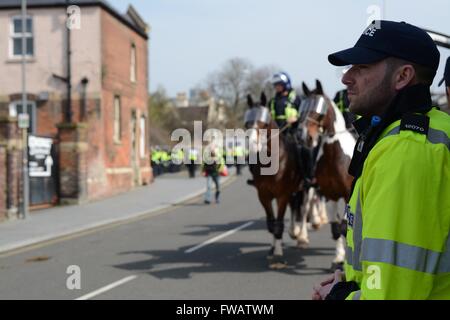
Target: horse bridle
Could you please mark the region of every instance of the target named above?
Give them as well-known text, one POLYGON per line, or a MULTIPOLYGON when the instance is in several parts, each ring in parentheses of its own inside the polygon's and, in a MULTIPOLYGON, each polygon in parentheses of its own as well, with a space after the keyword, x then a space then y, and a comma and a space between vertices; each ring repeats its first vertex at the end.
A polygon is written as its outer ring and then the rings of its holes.
MULTIPOLYGON (((254 123, 254 125, 250 128, 248 129, 260 129, 255 125, 258 121, 268 125, 271 123, 272 119, 271 113, 270 113, 269 109, 263 106, 260 106, 246 111, 244 118, 244 123, 254 123)), ((290 124, 286 124, 283 128, 280 128, 277 134, 273 136, 271 134, 271 136, 267 138, 267 142, 271 141, 272 139, 277 137, 278 136, 287 129, 289 128, 290 124)))
MULTIPOLYGON (((319 134, 320 138, 324 136, 331 136, 335 135, 324 132, 323 120, 327 112, 329 107, 326 103, 325 97, 317 95, 305 98, 302 102, 300 108, 300 114, 299 127, 305 130, 304 133, 307 134, 307 130, 304 125, 308 122, 315 123, 319 128, 319 134), (309 115, 313 112, 319 114, 319 120, 314 119, 309 115)), ((302 136, 302 140, 306 141, 306 136, 302 136)))

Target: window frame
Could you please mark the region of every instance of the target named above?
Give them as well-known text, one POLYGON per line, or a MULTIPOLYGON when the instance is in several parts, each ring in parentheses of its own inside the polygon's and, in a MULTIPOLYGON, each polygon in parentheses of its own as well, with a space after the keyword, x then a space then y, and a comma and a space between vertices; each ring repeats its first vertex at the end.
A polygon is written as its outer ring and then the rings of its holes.
MULTIPOLYGON (((22 33, 15 33, 14 27, 15 27, 14 21, 17 20, 22 21, 22 15, 15 15, 10 17, 10 22, 9 45, 9 52, 10 58, 15 59, 22 58, 23 54, 18 54, 18 55, 14 53, 14 40, 18 39, 22 39, 22 33)), ((26 19, 31 21, 31 32, 25 32, 25 36, 27 40, 31 38, 32 44, 32 54, 25 53, 25 58, 33 58, 35 55, 35 46, 34 21, 32 15, 26 15, 26 19)), ((29 48, 27 44, 27 52, 29 48)))
POLYGON ((136 83, 137 81, 137 49, 135 44, 133 42, 131 46, 130 63, 130 80, 132 83, 136 83))
POLYGON ((121 103, 121 99, 120 95, 115 95, 113 101, 113 139, 114 143, 119 144, 121 143, 122 137, 122 127, 121 120, 122 116, 121 103), (116 129, 116 125, 117 123, 118 127, 116 129))
POLYGON ((143 159, 147 158, 146 157, 147 145, 146 147, 147 125, 147 120, 145 116, 143 115, 141 115, 139 123, 140 134, 139 139, 140 144, 139 147, 140 158, 143 159))

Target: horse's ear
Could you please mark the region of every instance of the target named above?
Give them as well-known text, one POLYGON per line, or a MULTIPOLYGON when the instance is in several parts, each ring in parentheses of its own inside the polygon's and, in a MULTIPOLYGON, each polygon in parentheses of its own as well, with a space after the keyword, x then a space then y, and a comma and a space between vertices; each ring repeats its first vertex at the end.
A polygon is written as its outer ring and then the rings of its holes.
POLYGON ((305 82, 302 82, 302 88, 305 95, 305 96, 309 96, 311 92, 307 86, 305 82))
POLYGON ((260 102, 262 106, 266 106, 267 104, 267 98, 264 91, 261 94, 260 102))
POLYGON ((247 96, 247 103, 249 108, 253 108, 254 104, 252 97, 249 93, 247 96))
POLYGON ((324 94, 323 88, 321 83, 317 78, 316 81, 316 89, 318 94, 324 94))

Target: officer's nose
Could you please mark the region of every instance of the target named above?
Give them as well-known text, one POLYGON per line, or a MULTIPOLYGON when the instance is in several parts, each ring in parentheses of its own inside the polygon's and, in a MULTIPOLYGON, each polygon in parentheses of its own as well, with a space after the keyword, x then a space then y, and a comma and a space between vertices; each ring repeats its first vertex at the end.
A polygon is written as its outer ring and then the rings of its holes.
POLYGON ((353 67, 352 67, 344 74, 341 80, 343 84, 347 86, 351 86, 354 82, 353 71, 353 67))

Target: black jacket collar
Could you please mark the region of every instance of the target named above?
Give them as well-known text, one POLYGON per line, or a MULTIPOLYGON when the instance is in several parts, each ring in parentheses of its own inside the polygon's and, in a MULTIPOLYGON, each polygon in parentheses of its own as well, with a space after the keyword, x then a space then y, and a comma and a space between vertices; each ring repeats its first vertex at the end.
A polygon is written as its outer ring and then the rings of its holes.
MULTIPOLYGON (((386 127, 395 121, 400 119, 404 113, 425 113, 431 109, 432 101, 429 87, 425 85, 420 84, 408 87, 407 87, 400 91, 394 99, 383 116, 381 117, 383 121, 382 126, 384 123, 386 127)), ((371 118, 363 117, 353 122, 353 126, 359 135, 366 130, 371 124, 371 118)))
POLYGON ((405 114, 412 113, 426 113, 433 108, 429 86, 419 84, 408 87, 400 91, 389 106, 381 118, 381 123, 375 127, 371 127, 371 118, 364 117, 354 122, 353 125, 360 136, 357 142, 349 169, 349 174, 354 177, 353 188, 356 181, 361 174, 364 163, 370 151, 375 145, 378 138, 387 127, 394 122, 401 119, 405 114))

